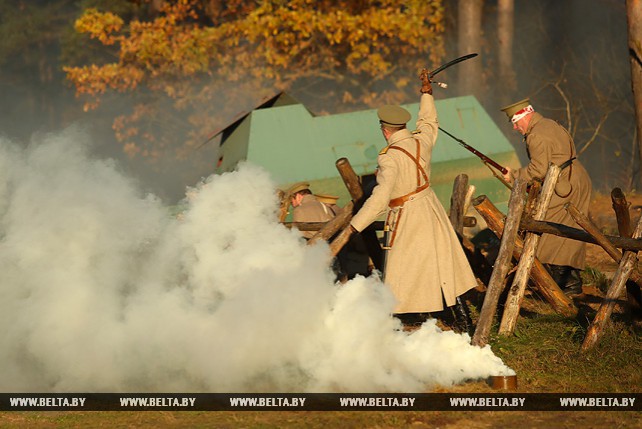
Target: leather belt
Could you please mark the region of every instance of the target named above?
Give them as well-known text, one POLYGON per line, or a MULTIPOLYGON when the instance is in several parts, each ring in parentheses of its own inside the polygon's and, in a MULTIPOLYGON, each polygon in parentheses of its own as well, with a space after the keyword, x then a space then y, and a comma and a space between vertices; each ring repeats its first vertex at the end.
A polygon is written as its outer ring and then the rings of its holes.
POLYGON ((426 189, 430 186, 430 185, 429 181, 423 185, 419 187, 414 191, 408 194, 390 200, 389 205, 390 208, 393 208, 401 206, 405 204, 405 202, 415 195, 426 189))

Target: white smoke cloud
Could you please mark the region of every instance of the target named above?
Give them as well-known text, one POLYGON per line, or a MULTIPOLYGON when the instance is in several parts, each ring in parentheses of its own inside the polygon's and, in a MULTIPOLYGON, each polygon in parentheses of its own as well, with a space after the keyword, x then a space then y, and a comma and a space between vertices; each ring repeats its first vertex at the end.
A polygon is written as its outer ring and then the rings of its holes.
POLYGON ((156 197, 144 195, 111 161, 92 159, 82 141, 87 137, 72 128, 24 149, 0 140, 0 352, 0 391, 169 392, 181 391, 226 392, 418 392, 488 376, 513 373, 489 349, 469 346, 469 337, 442 331, 431 321, 411 335, 399 331, 400 324, 388 315, 394 307, 394 297, 378 279, 359 277, 343 286, 334 286, 327 245, 306 246, 297 231, 288 230, 276 222, 277 201, 272 180, 264 170, 246 163, 236 172, 211 177, 189 192, 187 211, 176 220, 156 197))

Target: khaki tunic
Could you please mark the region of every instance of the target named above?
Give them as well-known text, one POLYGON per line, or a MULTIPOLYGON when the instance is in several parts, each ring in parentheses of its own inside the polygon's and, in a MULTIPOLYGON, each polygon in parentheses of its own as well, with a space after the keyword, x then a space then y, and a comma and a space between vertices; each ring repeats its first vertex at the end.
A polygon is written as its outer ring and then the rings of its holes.
POLYGON ((371 195, 350 222, 357 231, 361 231, 388 209, 388 222, 391 226, 394 240, 387 256, 385 270, 385 283, 389 285, 398 302, 394 313, 414 313, 439 311, 443 309, 442 294, 447 306, 454 306, 456 297, 476 286, 476 280, 461 246, 444 209, 433 190, 429 187, 411 197, 403 206, 389 209, 388 205, 391 200, 415 191, 418 186, 416 163, 400 150, 392 150, 392 146, 400 147, 417 157, 417 140, 420 145, 420 164, 430 177, 431 153, 435 143, 438 129, 437 114, 432 95, 422 94, 417 124, 418 133, 414 135, 405 128, 390 136, 387 149, 382 150, 378 158, 379 170, 377 176, 377 183, 371 195))
MULTIPOLYGON (((515 173, 529 180, 545 178, 549 163, 560 165, 572 157, 576 157, 576 149, 571 137, 565 129, 555 121, 545 118, 541 114, 534 112, 525 135, 525 139, 530 163, 519 170, 515 173)), ((587 216, 591 197, 592 185, 591 180, 587 172, 577 158, 571 165, 562 171, 558 182, 572 185, 569 196, 561 196, 554 192, 548 211, 545 216, 545 220, 570 226, 580 228, 564 208, 564 204, 569 202, 576 206, 580 212, 587 216)), ((542 234, 536 255, 542 263, 569 266, 580 269, 585 268, 586 243, 548 234, 542 234)))
MULTIPOLYGON (((293 222, 326 222, 332 219, 335 215, 333 211, 326 205, 317 200, 312 194, 306 194, 301 201, 301 204, 293 209, 293 222)), ((311 238, 316 232, 314 231, 302 231, 302 235, 307 239, 311 238)))

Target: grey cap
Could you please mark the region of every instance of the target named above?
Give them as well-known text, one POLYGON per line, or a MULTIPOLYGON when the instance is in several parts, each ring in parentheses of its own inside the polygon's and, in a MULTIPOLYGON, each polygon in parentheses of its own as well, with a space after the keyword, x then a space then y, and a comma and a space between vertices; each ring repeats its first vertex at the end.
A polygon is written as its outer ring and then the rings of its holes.
POLYGON ((401 126, 405 125, 411 118, 411 114, 405 109, 399 106, 395 105, 385 105, 378 109, 377 114, 379 118, 380 122, 386 125, 395 126, 401 126))

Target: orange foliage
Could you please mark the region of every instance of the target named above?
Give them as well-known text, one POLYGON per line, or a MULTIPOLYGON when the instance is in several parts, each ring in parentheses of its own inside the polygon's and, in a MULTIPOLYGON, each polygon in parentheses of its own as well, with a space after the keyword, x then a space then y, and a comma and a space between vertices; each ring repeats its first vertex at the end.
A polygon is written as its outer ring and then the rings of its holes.
POLYGON ((230 9, 219 9, 208 16, 213 25, 204 25, 202 2, 194 0, 166 1, 161 14, 149 21, 133 20, 125 24, 119 16, 88 9, 76 24, 76 30, 118 49, 118 60, 110 64, 63 68, 79 94, 87 97, 86 109, 96 108, 107 91, 132 92, 143 87, 148 94, 171 101, 173 111, 152 107, 135 109, 131 116, 118 118, 113 124, 118 137, 130 155, 160 154, 170 148, 174 157, 185 153, 185 147, 193 147, 210 130, 225 124, 225 119, 252 106, 258 99, 284 89, 307 85, 317 89, 319 97, 334 93, 334 103, 350 103, 358 107, 384 102, 400 102, 417 92, 417 74, 420 69, 438 63, 443 56, 443 8, 441 0, 383 0, 379 1, 321 0, 304 0, 245 2, 233 1, 230 9), (177 112, 184 112, 187 121, 180 127, 188 136, 177 137, 163 127, 163 117, 176 119, 177 112), (150 121, 149 115, 154 115, 155 124, 139 132, 145 121, 150 121))

